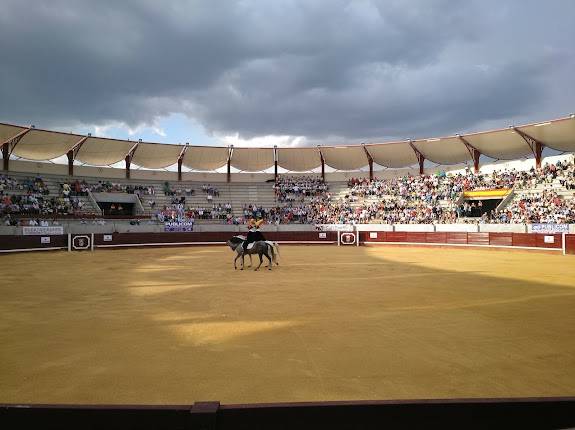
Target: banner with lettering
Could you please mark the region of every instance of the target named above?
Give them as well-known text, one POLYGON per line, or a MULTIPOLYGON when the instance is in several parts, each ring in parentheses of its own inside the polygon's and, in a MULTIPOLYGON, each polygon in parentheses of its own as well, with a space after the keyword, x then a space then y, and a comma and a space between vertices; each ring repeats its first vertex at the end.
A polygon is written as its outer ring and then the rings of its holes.
POLYGON ((532 233, 552 233, 554 234, 559 233, 569 233, 569 224, 544 224, 541 223, 537 224, 532 224, 532 233))
POLYGON ((185 221, 179 222, 176 221, 172 222, 167 222, 164 224, 165 228, 164 232, 192 232, 194 223, 190 221, 185 221))
POLYGON ((354 231, 354 225, 350 224, 316 224, 315 226, 316 230, 321 231, 343 231, 347 232, 354 231))
POLYGON ((39 226, 24 226, 23 229, 23 235, 60 235, 64 234, 63 226, 51 226, 47 227, 39 226))

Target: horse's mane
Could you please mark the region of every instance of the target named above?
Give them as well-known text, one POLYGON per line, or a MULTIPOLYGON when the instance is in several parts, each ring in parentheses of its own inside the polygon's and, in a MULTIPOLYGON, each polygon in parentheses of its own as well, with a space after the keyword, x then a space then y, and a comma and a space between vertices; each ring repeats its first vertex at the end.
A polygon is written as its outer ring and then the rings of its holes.
POLYGON ((246 239, 239 236, 233 236, 230 240, 231 243, 235 245, 240 243, 244 241, 246 239))

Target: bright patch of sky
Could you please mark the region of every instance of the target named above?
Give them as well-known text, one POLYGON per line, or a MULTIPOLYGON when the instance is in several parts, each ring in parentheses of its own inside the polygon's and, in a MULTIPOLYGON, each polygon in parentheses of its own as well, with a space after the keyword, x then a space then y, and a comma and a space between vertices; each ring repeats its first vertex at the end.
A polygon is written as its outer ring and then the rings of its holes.
POLYGON ((92 133, 93 136, 136 141, 140 139, 145 142, 165 143, 174 144, 182 144, 189 143, 193 145, 218 146, 229 145, 222 140, 210 135, 200 124, 187 118, 184 114, 176 113, 165 117, 161 117, 152 125, 142 125, 132 128, 121 122, 110 123, 102 126, 80 126, 69 129, 58 128, 61 131, 82 134, 92 133))

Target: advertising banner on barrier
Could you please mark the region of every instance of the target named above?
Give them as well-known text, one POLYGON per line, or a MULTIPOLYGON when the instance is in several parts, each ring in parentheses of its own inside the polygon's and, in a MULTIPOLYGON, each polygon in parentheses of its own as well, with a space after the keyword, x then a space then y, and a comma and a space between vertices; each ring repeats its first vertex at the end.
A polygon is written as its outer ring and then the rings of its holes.
POLYGON ((60 235, 64 234, 63 226, 52 226, 48 227, 38 226, 24 226, 23 229, 23 235, 60 235))
POLYGON ((194 223, 191 221, 185 221, 179 222, 175 221, 177 222, 166 222, 164 225, 164 231, 167 232, 192 232, 194 223))
POLYGON ((532 233, 569 233, 569 224, 532 224, 532 233))
POLYGON ((354 226, 350 224, 315 224, 316 230, 323 231, 333 231, 350 232, 354 230, 354 226))

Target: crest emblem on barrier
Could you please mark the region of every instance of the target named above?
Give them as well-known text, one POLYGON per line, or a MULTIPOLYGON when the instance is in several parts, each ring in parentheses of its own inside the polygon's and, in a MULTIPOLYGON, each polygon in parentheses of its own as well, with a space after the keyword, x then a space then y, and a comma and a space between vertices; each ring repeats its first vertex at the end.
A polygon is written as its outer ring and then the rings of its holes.
POLYGON ((354 245, 356 241, 356 235, 355 233, 347 232, 343 232, 340 236, 340 241, 342 245, 354 245))
POLYGON ((90 248, 91 244, 90 237, 85 235, 76 235, 78 236, 73 236, 72 241, 72 248, 75 250, 85 250, 90 248))

